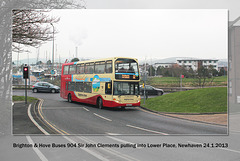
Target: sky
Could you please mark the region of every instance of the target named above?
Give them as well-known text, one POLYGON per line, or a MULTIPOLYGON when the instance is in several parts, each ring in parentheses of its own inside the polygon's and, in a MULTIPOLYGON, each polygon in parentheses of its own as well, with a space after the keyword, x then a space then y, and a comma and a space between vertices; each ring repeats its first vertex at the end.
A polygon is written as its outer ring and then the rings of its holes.
MULTIPOLYGON (((162 59, 172 57, 190 57, 208 59, 214 58, 217 59, 227 59, 227 41, 228 9, 151 9, 90 9, 83 10, 67 9, 61 10, 52 10, 50 14, 57 17, 60 17, 60 21, 53 26, 59 31, 55 36, 55 62, 59 62, 59 56, 62 61, 66 59, 71 59, 76 56, 76 49, 78 58, 104 58, 116 56, 132 57, 140 60, 147 59, 162 59)), ((52 40, 43 45, 39 49, 39 57, 45 60, 52 60, 52 40)), ((28 48, 31 52, 29 55, 29 59, 37 57, 38 48, 28 48)), ((28 55, 25 53, 21 53, 20 59, 27 59, 28 55)), ((16 52, 13 56, 13 60, 17 59, 16 52)))

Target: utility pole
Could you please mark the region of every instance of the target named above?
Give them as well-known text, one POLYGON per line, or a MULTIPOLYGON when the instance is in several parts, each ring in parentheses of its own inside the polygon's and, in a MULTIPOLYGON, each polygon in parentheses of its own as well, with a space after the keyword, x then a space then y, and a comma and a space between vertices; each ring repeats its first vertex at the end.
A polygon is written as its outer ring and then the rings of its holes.
POLYGON ((52 70, 54 67, 54 27, 52 23, 49 23, 52 25, 53 29, 53 39, 52 52, 52 70))
POLYGON ((143 77, 144 84, 143 82, 144 94, 144 104, 145 106, 146 94, 146 81, 147 77, 146 64, 146 57, 145 60, 145 69, 143 77))

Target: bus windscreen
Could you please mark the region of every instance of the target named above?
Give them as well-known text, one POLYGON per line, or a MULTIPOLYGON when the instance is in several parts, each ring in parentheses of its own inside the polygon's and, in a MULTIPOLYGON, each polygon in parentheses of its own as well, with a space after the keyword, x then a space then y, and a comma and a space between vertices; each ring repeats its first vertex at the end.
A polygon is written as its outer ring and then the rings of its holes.
POLYGON ((139 80, 139 74, 138 65, 136 61, 132 59, 124 59, 120 58, 115 61, 115 78, 117 79, 134 80, 139 80))

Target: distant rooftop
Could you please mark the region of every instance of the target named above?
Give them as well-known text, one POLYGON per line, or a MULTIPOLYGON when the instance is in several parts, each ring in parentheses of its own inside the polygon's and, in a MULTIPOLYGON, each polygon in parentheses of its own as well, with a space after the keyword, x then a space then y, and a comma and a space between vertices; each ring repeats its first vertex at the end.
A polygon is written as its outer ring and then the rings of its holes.
POLYGON ((177 64, 175 63, 154 63, 157 64, 177 64))
POLYGON ((177 59, 177 62, 179 60, 183 61, 181 60, 185 60, 188 61, 186 60, 197 61, 209 61, 207 60, 220 61, 217 59, 204 59, 190 58, 179 58, 181 59, 177 59))

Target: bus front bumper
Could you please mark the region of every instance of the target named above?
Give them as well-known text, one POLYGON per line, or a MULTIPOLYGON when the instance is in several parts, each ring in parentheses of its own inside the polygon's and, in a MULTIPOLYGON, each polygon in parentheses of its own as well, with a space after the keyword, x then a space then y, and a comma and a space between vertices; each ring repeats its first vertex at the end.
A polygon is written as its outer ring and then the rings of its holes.
POLYGON ((136 103, 118 103, 114 101, 109 101, 105 100, 104 102, 103 100, 103 106, 108 107, 133 107, 140 106, 140 102, 136 103))

